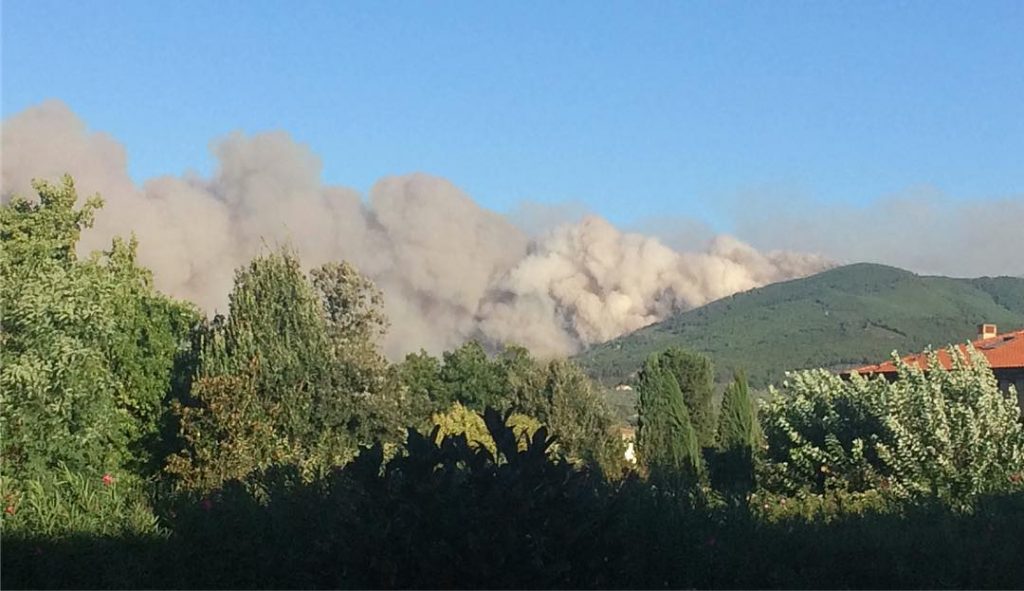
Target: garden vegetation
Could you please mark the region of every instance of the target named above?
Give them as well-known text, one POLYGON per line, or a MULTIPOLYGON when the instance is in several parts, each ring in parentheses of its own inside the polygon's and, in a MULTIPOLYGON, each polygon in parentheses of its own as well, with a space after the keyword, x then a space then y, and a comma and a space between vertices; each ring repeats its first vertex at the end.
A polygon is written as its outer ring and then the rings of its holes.
POLYGON ((1024 515, 1024 431, 1015 392, 1001 392, 981 355, 951 350, 952 370, 899 366, 899 380, 841 378, 823 370, 793 373, 758 406, 739 371, 716 406, 712 360, 676 347, 650 355, 638 373, 636 464, 629 463, 615 420, 590 378, 571 361, 538 359, 516 345, 492 352, 472 341, 437 358, 422 351, 391 364, 376 346, 388 326, 381 293, 351 265, 338 261, 307 271, 289 248, 269 249, 237 271, 226 314, 208 318, 194 306, 155 291, 150 272, 136 263, 136 237, 114 241, 108 250, 79 258, 77 242, 103 204, 96 196, 79 205, 73 182, 67 177, 58 184, 38 183, 35 199, 15 198, 0 208, 0 315, 0 475, 3 587, 336 588, 1021 587, 1024 515))

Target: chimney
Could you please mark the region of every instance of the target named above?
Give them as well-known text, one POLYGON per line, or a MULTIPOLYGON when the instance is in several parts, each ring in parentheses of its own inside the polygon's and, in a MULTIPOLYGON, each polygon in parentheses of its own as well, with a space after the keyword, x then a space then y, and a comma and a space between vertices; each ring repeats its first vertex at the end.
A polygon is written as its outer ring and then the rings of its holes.
POLYGON ((994 324, 980 324, 978 330, 978 340, 985 340, 997 337, 997 326, 994 324))

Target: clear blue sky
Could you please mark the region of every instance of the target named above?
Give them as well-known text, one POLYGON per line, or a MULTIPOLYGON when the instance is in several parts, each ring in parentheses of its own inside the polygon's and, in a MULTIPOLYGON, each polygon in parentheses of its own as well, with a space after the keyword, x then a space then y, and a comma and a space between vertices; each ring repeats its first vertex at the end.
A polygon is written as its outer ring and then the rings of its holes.
POLYGON ((508 211, 520 200, 579 201, 619 223, 666 214, 703 217, 722 229, 729 224, 716 200, 763 187, 803 193, 818 200, 860 202, 919 185, 931 185, 959 199, 1007 195, 1024 190, 1024 2, 490 2, 81 1, 3 0, 2 109, 5 117, 50 97, 64 100, 94 129, 109 132, 127 145, 134 178, 212 168, 208 142, 232 130, 285 129, 324 159, 324 180, 365 190, 382 175, 422 170, 449 178, 486 206, 508 211))

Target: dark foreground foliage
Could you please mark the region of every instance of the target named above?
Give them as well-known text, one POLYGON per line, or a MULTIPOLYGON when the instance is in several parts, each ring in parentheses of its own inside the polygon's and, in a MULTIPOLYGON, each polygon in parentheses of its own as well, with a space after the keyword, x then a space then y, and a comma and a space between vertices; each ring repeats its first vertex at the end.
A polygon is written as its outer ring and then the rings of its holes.
POLYGON ((364 450, 356 461, 308 484, 291 468, 273 470, 256 479, 234 481, 210 496, 169 496, 157 502, 171 531, 166 536, 33 538, 4 535, 2 553, 3 588, 646 588, 1019 588, 1023 586, 1024 495, 983 498, 970 515, 927 503, 843 514, 824 520, 797 517, 777 518, 752 503, 717 504, 686 494, 655 490, 637 477, 609 484, 599 472, 580 468, 547 454, 552 442, 542 427, 526 449, 518 449, 513 432, 496 412, 484 416, 498 448, 495 454, 456 435, 440 442, 411 430, 405 453, 386 462, 380 447, 364 450))

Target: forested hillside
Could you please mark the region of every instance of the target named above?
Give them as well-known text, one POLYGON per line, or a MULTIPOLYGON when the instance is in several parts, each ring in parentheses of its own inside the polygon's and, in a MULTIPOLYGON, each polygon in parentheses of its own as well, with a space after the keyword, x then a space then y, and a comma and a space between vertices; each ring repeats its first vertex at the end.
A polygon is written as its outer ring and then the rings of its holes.
POLYGON ((629 381, 647 355, 670 346, 681 346, 705 353, 715 359, 719 381, 728 381, 736 369, 745 368, 753 386, 761 386, 780 381, 785 371, 818 367, 842 369, 886 359, 893 350, 907 353, 975 339, 978 323, 995 323, 1003 330, 1024 327, 1024 278, 1007 277, 968 279, 922 276, 887 266, 862 263, 836 268, 807 278, 779 283, 737 294, 686 312, 585 351, 576 358, 592 376, 609 385, 629 381))

